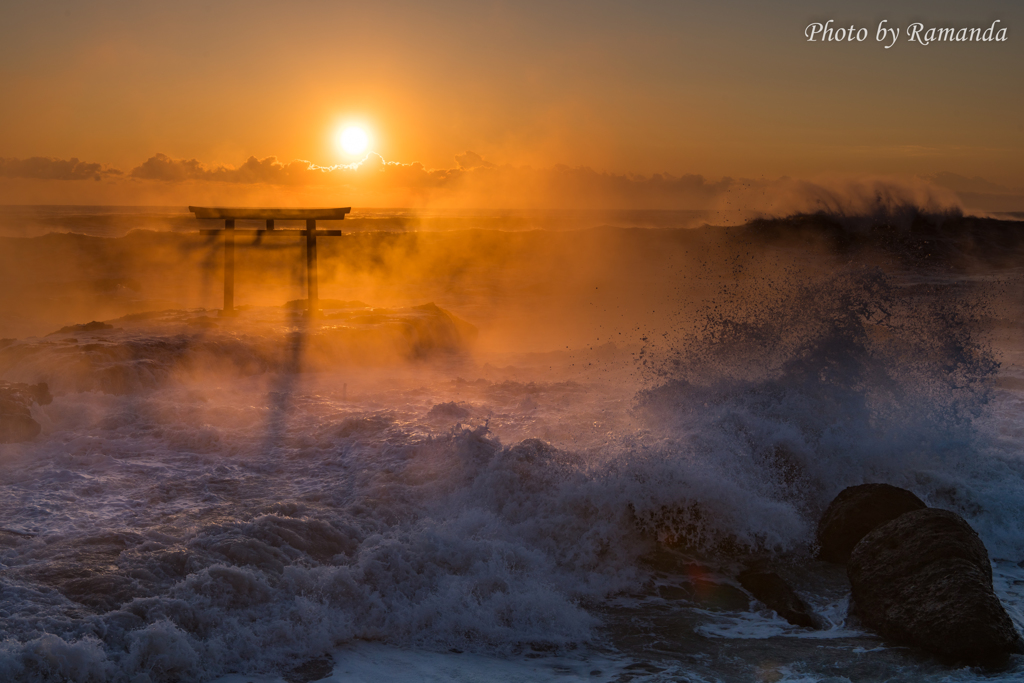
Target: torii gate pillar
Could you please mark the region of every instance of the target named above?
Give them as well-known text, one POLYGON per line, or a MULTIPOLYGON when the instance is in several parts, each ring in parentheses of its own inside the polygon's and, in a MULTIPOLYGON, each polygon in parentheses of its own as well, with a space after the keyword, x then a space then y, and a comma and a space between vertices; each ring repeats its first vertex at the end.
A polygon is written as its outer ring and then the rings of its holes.
POLYGON ((306 221, 306 260, 308 309, 309 315, 314 315, 318 309, 318 288, 317 265, 316 236, 316 223, 315 219, 310 219, 306 221))
POLYGON ((234 233, 235 223, 234 219, 227 219, 225 222, 225 229, 223 233, 224 245, 224 305, 222 311, 222 316, 233 316, 237 314, 234 308, 234 233))

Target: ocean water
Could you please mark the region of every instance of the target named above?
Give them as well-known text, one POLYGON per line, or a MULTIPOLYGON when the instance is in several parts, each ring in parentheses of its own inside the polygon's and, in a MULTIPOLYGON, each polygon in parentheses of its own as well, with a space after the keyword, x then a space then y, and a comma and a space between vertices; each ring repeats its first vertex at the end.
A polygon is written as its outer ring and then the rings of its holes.
MULTIPOLYGON (((755 212, 735 210, 628 210, 606 211, 566 210, 510 210, 502 211, 407 209, 388 209, 356 207, 343 224, 330 224, 331 230, 340 227, 353 231, 406 231, 466 229, 529 230, 534 229, 563 230, 602 225, 625 227, 698 227, 707 223, 736 225, 759 215, 755 212)), ((103 237, 121 237, 133 230, 185 232, 197 230, 197 222, 187 207, 163 206, 0 205, 0 236, 21 237, 37 237, 52 233, 74 233, 103 237)), ((277 229, 304 228, 303 221, 277 221, 277 229)), ((262 227, 262 221, 238 221, 238 228, 262 227)), ((201 227, 211 227, 215 221, 201 227)))
MULTIPOLYGON (((273 340, 311 338, 336 322, 280 317, 266 301, 232 321, 216 320, 216 291, 181 294, 181 309, 200 326, 122 317, 159 295, 172 303, 177 289, 107 250, 103 269, 75 272, 75 279, 109 274, 132 286, 50 303, 0 354, 2 378, 53 383, 54 402, 31 409, 43 433, 30 443, 0 445, 0 679, 16 681, 371 681, 948 681, 1021 680, 1024 658, 1014 657, 1002 672, 950 668, 912 649, 887 645, 847 616, 849 592, 844 569, 813 560, 814 526, 825 507, 845 486, 879 480, 911 489, 930 505, 959 512, 978 530, 992 557, 996 590, 1019 629, 1024 627, 1024 347, 1021 343, 1021 272, 1002 242, 991 254, 966 250, 945 231, 899 231, 854 249, 847 241, 812 241, 794 219, 773 225, 786 239, 714 228, 618 230, 579 227, 563 241, 490 229, 441 238, 463 245, 479 269, 422 267, 436 244, 422 239, 401 258, 406 270, 384 268, 371 280, 326 264, 322 296, 407 304, 425 296, 479 329, 479 336, 427 353, 346 358, 330 364, 214 364, 208 351, 257 356, 273 340), (770 563, 829 625, 820 632, 791 626, 746 593, 734 577, 751 560, 770 563), (83 377, 116 371, 138 382, 59 384, 70 366, 83 377), (48 332, 88 320, 102 303, 112 330, 48 332)), ((69 236, 48 276, 70 269, 82 241, 69 236)), ((53 249, 52 235, 10 243, 29 255, 53 249)), ((363 315, 343 322, 356 332, 381 321, 363 315)))

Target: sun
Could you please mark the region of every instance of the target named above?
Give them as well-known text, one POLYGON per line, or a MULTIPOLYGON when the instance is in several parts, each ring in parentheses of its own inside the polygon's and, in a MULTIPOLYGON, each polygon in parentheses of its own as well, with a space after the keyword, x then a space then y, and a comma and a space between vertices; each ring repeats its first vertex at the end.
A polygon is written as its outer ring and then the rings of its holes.
POLYGON ((370 142, 369 135, 361 128, 353 126, 344 129, 338 134, 337 141, 338 145, 348 154, 355 155, 359 154, 367 150, 370 142))

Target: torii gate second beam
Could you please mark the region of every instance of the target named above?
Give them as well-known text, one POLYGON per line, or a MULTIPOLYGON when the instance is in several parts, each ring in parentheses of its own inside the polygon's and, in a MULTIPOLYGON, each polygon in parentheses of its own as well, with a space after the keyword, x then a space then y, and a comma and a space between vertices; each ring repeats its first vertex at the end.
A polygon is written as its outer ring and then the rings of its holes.
POLYGON ((224 229, 199 230, 201 235, 224 235, 224 305, 222 315, 227 316, 235 315, 234 302, 234 235, 241 232, 257 235, 301 235, 306 237, 306 252, 308 311, 311 316, 317 312, 318 293, 316 243, 317 236, 342 236, 342 230, 316 230, 316 220, 342 220, 351 211, 351 207, 343 208, 312 209, 260 208, 214 208, 189 206, 189 211, 195 214, 197 219, 223 219, 226 223, 224 229), (274 230, 274 220, 306 220, 306 230, 274 230), (252 220, 266 220, 266 230, 235 230, 235 220, 252 220))

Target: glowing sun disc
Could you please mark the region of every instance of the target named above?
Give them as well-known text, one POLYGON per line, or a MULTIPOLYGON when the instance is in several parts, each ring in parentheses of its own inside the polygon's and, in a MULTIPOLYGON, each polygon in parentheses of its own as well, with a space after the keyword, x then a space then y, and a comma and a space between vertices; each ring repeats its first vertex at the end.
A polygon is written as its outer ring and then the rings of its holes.
POLYGON ((339 141, 340 145, 345 152, 349 154, 358 154, 364 152, 368 148, 369 142, 369 136, 363 129, 356 127, 350 127, 342 131, 339 137, 339 141))

